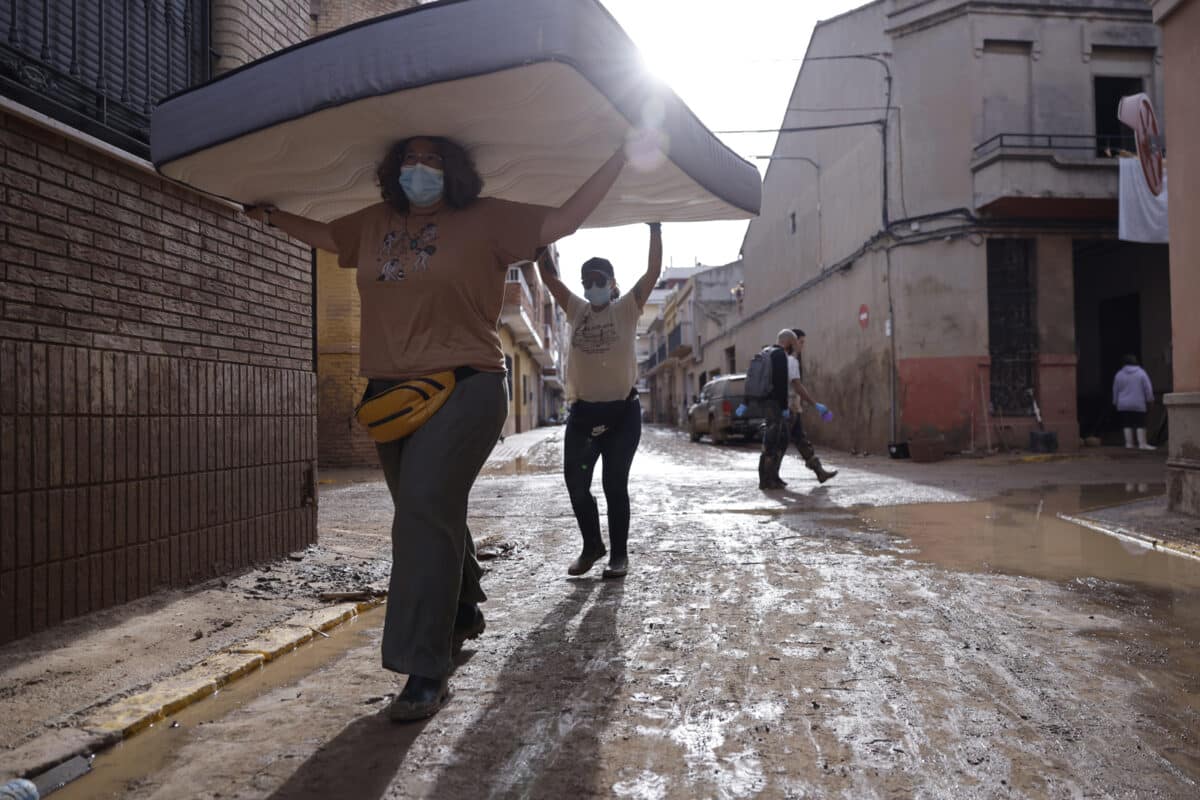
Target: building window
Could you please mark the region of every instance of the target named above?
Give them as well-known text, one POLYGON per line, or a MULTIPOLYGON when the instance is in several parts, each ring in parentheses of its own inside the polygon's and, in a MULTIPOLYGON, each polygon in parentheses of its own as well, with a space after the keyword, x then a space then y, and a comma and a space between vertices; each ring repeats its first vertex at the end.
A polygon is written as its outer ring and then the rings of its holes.
POLYGON ((789 215, 789 221, 790 233, 794 235, 797 231, 797 226, 796 213, 792 211, 789 215))
POLYGON ((1032 414, 1032 391, 1035 385, 1035 371, 1037 356, 1037 342, 1034 241, 1029 239, 990 239, 987 244, 988 315, 991 365, 991 414, 1005 416, 1026 416, 1032 414))
POLYGON ((1117 111, 1121 97, 1143 92, 1143 81, 1139 78, 1117 77, 1094 77, 1095 118, 1097 139, 1096 148, 1097 157, 1115 156, 1119 150, 1136 152, 1136 141, 1132 130, 1121 123, 1117 118, 1117 111))
POLYGON ((511 356, 506 354, 505 357, 505 363, 507 378, 508 399, 511 404, 514 398, 513 382, 514 378, 513 373, 513 360, 511 356))
POLYGON ((203 82, 210 78, 210 2, 206 0, 127 0, 123 2, 64 2, 60 0, 11 0, 0 14, 0 93, 142 158, 149 158, 149 116, 154 105, 164 97, 203 82))
POLYGON ((725 349, 726 372, 730 374, 737 372, 736 355, 736 351, 734 345, 725 349))

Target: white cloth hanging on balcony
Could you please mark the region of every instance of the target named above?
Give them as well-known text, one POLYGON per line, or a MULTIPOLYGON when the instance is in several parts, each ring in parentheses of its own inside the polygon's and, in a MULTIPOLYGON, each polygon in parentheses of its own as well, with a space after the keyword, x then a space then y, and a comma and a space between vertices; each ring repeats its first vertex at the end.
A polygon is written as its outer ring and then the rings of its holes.
POLYGON ((1119 240, 1146 243, 1168 243, 1168 203, 1167 174, 1163 173, 1162 192, 1157 197, 1152 193, 1138 158, 1120 158, 1119 209, 1119 240))

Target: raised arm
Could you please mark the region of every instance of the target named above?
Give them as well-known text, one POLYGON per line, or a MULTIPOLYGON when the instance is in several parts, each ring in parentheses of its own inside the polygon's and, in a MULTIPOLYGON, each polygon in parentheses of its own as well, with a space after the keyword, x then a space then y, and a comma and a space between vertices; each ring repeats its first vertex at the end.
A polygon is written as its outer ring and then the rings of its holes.
POLYGON ((544 247, 540 250, 536 261, 542 281, 556 302, 562 309, 567 310, 571 292, 560 279, 557 266, 549 248, 544 247))
POLYGON ((251 206, 246 208, 245 214, 250 218, 270 226, 279 228, 290 236, 303 242, 313 248, 324 250, 331 253, 337 253, 337 249, 332 233, 332 227, 328 224, 319 222, 269 206, 251 206))
POLYGON ((661 274, 663 250, 661 234, 661 223, 649 223, 650 231, 650 244, 647 271, 638 281, 634 288, 635 299, 639 307, 644 307, 661 274))
POLYGON ((615 182, 625 163, 626 158, 623 146, 595 173, 559 208, 550 210, 546 215, 541 229, 540 244, 550 244, 575 232, 605 197, 615 182))

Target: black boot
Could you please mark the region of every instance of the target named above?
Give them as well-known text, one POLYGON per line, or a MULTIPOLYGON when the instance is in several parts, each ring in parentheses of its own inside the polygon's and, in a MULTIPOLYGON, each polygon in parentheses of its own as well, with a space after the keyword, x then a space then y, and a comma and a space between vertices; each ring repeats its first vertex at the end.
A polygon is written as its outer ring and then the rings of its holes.
POLYGON ((760 482, 759 486, 760 490, 769 490, 782 489, 785 485, 778 476, 779 461, 765 453, 760 456, 759 469, 760 482))
POLYGON ((396 722, 410 722, 424 719, 436 714, 445 703, 449 696, 448 677, 432 678, 414 675, 410 675, 404 688, 388 707, 387 712, 390 719, 396 722))
POLYGON ((615 556, 610 559, 607 567, 603 570, 602 577, 605 579, 611 579, 624 578, 628 571, 628 560, 626 556, 615 556))
POLYGON ((814 458, 806 464, 815 474, 819 482, 823 484, 837 475, 839 471, 835 470, 829 471, 824 468, 819 458, 814 458))
POLYGON ((569 575, 576 576, 582 575, 588 572, 596 562, 607 555, 607 551, 602 544, 600 545, 585 545, 584 549, 580 556, 572 562, 567 571, 569 575))
POLYGON ((476 604, 460 604, 455 623, 452 642, 452 654, 457 655, 467 640, 476 639, 485 631, 486 625, 483 613, 476 604))

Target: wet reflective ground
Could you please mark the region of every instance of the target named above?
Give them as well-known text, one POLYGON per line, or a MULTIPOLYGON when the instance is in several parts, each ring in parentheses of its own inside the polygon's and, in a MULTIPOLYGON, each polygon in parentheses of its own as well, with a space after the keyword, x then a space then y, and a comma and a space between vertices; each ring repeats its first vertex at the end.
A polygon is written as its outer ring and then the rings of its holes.
MULTIPOLYGON (((448 708, 422 726, 395 726, 379 714, 399 682, 378 668, 379 615, 217 696, 97 761, 95 773, 57 796, 347 798, 626 797, 631 798, 1200 797, 1199 679, 1200 562, 1168 556, 1068 523, 1058 516, 1152 493, 1154 469, 1119 463, 1088 471, 1088 486, 1072 485, 1070 467, 1008 473, 975 464, 899 465, 829 456, 844 474, 820 488, 789 458, 784 473, 792 491, 767 495, 757 491, 753 450, 693 444, 674 432, 648 429, 634 467, 632 571, 623 583, 565 576, 579 543, 557 466, 556 442, 510 467, 488 470, 472 496, 471 523, 477 538, 498 537, 515 545, 488 563, 487 633, 464 652, 448 708), (1137 476, 1129 489, 1113 479, 1124 471, 1137 476)), ((358 484, 322 493, 322 524, 385 535, 389 511, 383 485, 358 484)))

